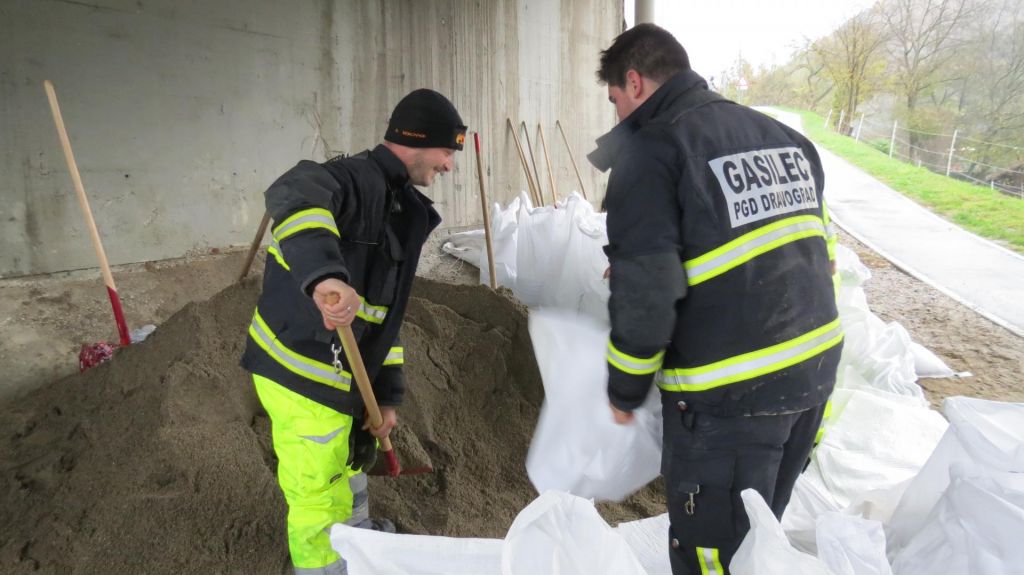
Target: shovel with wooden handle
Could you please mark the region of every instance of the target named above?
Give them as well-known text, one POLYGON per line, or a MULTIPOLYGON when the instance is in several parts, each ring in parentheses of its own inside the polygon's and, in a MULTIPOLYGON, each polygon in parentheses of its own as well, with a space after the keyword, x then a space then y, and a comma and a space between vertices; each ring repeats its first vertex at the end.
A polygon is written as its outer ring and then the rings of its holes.
MULTIPOLYGON (((341 341, 344 352, 366 409, 371 428, 379 428, 383 423, 383 419, 371 385, 351 326, 343 326, 336 329, 341 341)), ((384 453, 386 464, 386 475, 393 477, 401 475, 413 475, 434 472, 430 466, 425 466, 402 470, 388 435, 380 440, 380 451, 384 453)), ((337 303, 341 297, 337 294, 330 294, 327 299, 329 304, 337 303)))

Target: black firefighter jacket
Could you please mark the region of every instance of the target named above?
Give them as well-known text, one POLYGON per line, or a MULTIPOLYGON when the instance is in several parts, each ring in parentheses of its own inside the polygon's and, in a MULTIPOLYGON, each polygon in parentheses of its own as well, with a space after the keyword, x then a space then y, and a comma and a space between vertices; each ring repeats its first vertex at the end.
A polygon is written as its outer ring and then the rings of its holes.
POLYGON ((310 295, 317 282, 328 277, 340 278, 354 288, 362 300, 353 329, 379 404, 389 406, 401 404, 405 387, 402 367, 404 354, 398 336, 423 243, 441 220, 430 201, 411 185, 405 165, 382 144, 376 148, 348 158, 336 158, 322 164, 304 160, 280 177, 266 192, 266 206, 274 222, 261 294, 249 331, 242 367, 272 380, 304 396, 343 413, 362 418, 363 405, 344 356, 336 333, 323 327, 322 316, 310 295), (335 356, 341 361, 341 369, 334 367, 335 356))
POLYGON ((610 312, 612 329, 607 352, 610 400, 618 409, 631 410, 642 404, 653 381, 661 389, 663 403, 674 408, 680 400, 689 408, 726 416, 796 412, 825 402, 833 389, 842 342, 830 266, 832 239, 823 197, 824 175, 814 145, 798 133, 764 114, 726 100, 709 90, 701 76, 689 70, 672 77, 616 128, 601 138, 589 159, 601 170, 612 168, 606 198, 611 287, 610 312))

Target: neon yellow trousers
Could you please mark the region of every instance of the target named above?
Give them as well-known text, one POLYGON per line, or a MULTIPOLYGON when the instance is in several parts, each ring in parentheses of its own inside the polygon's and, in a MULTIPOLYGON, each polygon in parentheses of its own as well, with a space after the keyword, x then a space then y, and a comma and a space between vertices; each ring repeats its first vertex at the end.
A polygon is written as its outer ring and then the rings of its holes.
POLYGON ((352 472, 346 465, 349 453, 349 440, 353 419, 296 393, 266 378, 253 374, 254 384, 261 403, 271 419, 273 444, 278 460, 278 480, 288 506, 287 528, 290 555, 296 573, 343 573, 346 566, 330 545, 328 530, 332 524, 351 521, 354 507, 358 515, 367 516, 366 478, 364 474, 352 472))

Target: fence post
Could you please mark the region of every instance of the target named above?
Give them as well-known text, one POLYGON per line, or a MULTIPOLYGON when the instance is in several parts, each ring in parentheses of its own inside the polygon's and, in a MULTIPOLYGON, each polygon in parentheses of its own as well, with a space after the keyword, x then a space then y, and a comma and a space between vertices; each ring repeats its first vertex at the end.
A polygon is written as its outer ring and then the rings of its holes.
POLYGON ((958 134, 958 130, 955 130, 951 141, 948 160, 947 165, 946 176, 948 177, 951 172, 951 167, 955 145, 956 139, 958 134))
POLYGON ((840 133, 841 135, 842 131, 842 127, 845 114, 845 110, 841 110, 841 111, 837 125, 837 127, 836 131, 840 133))
POLYGON ((890 143, 889 152, 889 158, 892 158, 893 154, 895 140, 897 128, 897 122, 895 119, 894 122, 890 143))
POLYGON ((830 127, 830 121, 833 111, 831 107, 826 117, 824 124, 824 128, 827 129, 830 127))
POLYGON ((855 139, 855 141, 859 141, 863 125, 865 115, 866 114, 862 112, 862 114, 856 130, 855 139))

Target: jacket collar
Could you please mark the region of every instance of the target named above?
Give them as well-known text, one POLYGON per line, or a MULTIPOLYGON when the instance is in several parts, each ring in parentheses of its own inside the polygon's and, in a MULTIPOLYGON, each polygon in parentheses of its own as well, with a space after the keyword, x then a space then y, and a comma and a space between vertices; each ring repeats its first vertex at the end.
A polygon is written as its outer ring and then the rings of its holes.
POLYGON ((409 182, 409 174, 405 165, 392 151, 382 144, 379 144, 370 152, 370 156, 374 159, 383 172, 386 179, 392 187, 400 189, 406 186, 409 182))
POLYGON ((625 145, 634 134, 667 109, 674 106, 682 98, 695 91, 708 90, 707 82, 698 74, 691 70, 685 70, 671 77, 631 114, 606 134, 597 139, 597 148, 587 156, 593 165, 602 172, 611 167, 625 145))

